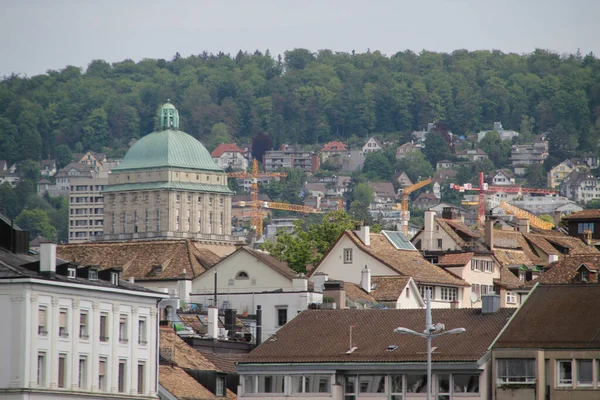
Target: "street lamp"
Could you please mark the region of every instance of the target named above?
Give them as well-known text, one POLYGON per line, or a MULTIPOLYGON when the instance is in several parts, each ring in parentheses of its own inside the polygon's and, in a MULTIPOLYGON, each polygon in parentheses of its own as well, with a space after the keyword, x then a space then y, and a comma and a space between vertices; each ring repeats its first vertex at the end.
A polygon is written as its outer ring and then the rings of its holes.
POLYGON ((432 339, 449 334, 459 334, 465 332, 465 328, 457 328, 446 331, 444 331, 445 327, 444 324, 439 323, 435 325, 432 324, 431 307, 431 298, 430 300, 431 293, 430 289, 426 289, 426 328, 423 333, 420 333, 410 329, 402 327, 394 328, 394 332, 402 334, 408 334, 418 336, 427 339, 427 400, 431 400, 432 374, 431 368, 432 360, 432 339))

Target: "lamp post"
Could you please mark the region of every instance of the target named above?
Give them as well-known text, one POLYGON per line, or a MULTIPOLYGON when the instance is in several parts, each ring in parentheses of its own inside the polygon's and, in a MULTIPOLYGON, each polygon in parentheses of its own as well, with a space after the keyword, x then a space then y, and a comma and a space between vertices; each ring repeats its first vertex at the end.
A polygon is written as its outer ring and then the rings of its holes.
POLYGON ((426 328, 423 333, 420 333, 407 328, 401 327, 396 328, 393 332, 404 334, 408 334, 418 336, 427 339, 427 400, 431 400, 432 386, 432 339, 448 334, 457 334, 465 332, 465 328, 457 328, 446 331, 444 331, 445 327, 444 324, 438 323, 435 325, 432 324, 431 308, 431 294, 430 289, 426 289, 426 328))

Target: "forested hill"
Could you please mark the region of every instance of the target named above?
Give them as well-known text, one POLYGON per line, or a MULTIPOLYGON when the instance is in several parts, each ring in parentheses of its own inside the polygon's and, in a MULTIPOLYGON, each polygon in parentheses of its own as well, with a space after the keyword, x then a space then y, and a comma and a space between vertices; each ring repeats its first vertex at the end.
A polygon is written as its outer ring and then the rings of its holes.
POLYGON ((72 66, 29 78, 16 75, 4 78, 0 84, 0 159, 15 161, 53 157, 66 145, 72 150, 92 149, 119 156, 130 140, 154 130, 157 108, 169 98, 179 108, 182 129, 200 139, 210 148, 223 141, 248 142, 259 130, 268 133, 276 146, 282 142, 319 145, 334 138, 359 141, 372 134, 400 137, 433 121, 444 121, 450 130, 461 135, 492 128, 493 121, 501 121, 506 129, 520 130, 521 120, 536 121, 532 132, 555 131, 552 147, 566 154, 595 149, 600 129, 600 60, 593 55, 583 56, 578 54, 563 56, 539 49, 528 55, 506 54, 496 51, 456 51, 450 54, 423 51, 420 55, 409 51, 386 57, 378 52, 355 54, 297 49, 278 57, 260 53, 240 53, 235 56, 204 54, 182 58, 177 54, 172 61, 147 59, 136 63, 130 60, 112 64, 99 60, 93 61, 85 71, 72 66))

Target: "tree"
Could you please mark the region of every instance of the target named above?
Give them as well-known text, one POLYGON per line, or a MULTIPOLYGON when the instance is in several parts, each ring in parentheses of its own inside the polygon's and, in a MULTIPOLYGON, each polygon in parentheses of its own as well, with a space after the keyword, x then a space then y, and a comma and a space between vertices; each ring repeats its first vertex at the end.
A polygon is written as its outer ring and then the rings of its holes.
POLYGON ((369 153, 366 155, 363 167, 363 171, 370 179, 379 180, 377 179, 385 180, 389 180, 393 173, 393 169, 392 164, 389 159, 383 151, 378 151, 380 152, 369 153))
POLYGON ((56 230, 52 225, 50 218, 44 210, 38 209, 29 210, 25 209, 15 218, 15 224, 25 230, 30 232, 30 239, 40 235, 50 240, 55 240, 56 234, 56 230))
POLYGON ((72 159, 72 153, 70 149, 67 145, 63 144, 63 145, 58 146, 55 155, 57 164, 57 168, 59 168, 59 169, 64 167, 70 163, 72 159))
POLYGON ((229 127, 224 123, 220 122, 213 125, 211 129, 211 133, 208 142, 208 150, 212 151, 222 143, 232 143, 232 138, 229 132, 229 127))
POLYGON ((434 170, 432 166, 421 152, 415 151, 405 155, 405 157, 397 161, 396 166, 396 171, 404 171, 414 184, 419 181, 433 176, 434 170))
POLYGON ((95 109, 88 115, 84 121, 82 143, 85 149, 97 151, 101 151, 102 147, 108 145, 109 131, 109 126, 106 111, 102 108, 95 109))
POLYGON ((430 132, 427 136, 424 143, 423 154, 427 159, 431 165, 436 165, 438 161, 443 160, 448 158, 450 154, 449 147, 441 133, 434 132, 430 132))
POLYGON ((37 183, 40 177, 40 162, 30 160, 26 160, 21 163, 19 167, 22 179, 28 179, 35 183, 37 183))
POLYGON ((263 132, 259 132, 252 138, 252 142, 251 147, 252 157, 262 162, 265 153, 272 148, 272 141, 270 137, 263 132))
POLYGON ((528 187, 537 188, 543 188, 547 187, 547 180, 545 172, 542 164, 532 164, 527 167, 525 176, 527 180, 528 187))
POLYGON ((374 190, 368 183, 358 183, 352 192, 353 198, 350 208, 350 214, 354 220, 370 223, 372 218, 370 212, 369 213, 370 205, 374 199, 374 190))

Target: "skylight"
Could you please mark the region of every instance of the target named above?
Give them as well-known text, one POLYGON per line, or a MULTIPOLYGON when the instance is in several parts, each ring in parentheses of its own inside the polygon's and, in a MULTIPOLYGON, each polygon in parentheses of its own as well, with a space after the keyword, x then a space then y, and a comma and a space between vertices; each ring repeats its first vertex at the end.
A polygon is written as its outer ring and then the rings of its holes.
POLYGON ((388 347, 387 345, 386 351, 390 351, 390 352, 395 350, 400 346, 396 345, 389 345, 388 347))
POLYGON ((397 231, 381 231, 386 238, 396 249, 403 250, 409 250, 418 251, 414 246, 401 232, 397 231))

